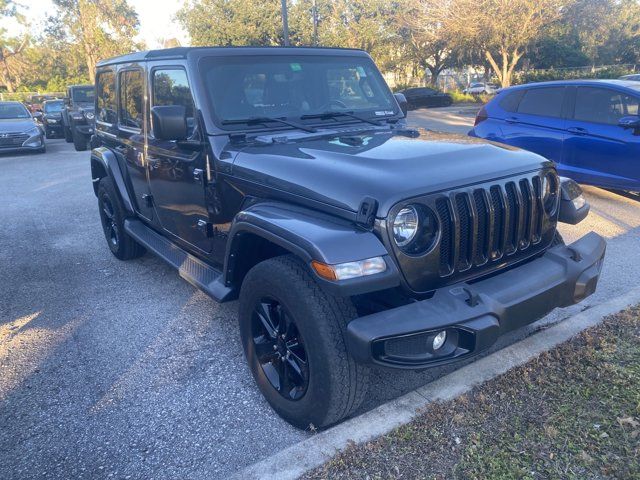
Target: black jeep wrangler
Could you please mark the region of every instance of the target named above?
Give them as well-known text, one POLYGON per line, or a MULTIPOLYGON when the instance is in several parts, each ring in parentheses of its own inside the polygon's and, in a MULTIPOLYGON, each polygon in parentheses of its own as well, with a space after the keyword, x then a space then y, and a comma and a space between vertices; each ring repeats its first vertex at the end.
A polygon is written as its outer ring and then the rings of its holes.
POLYGON ((94 113, 95 91, 93 85, 76 85, 67 87, 67 92, 64 100, 65 106, 62 111, 62 128, 66 142, 74 144, 75 150, 80 151, 87 150, 88 146, 89 140, 94 132, 94 113))
POLYGON ((183 278, 221 302, 239 298, 239 329, 248 364, 263 395, 279 414, 296 427, 327 426, 351 414, 365 397, 372 368, 421 369, 465 359, 487 349, 504 333, 535 321, 555 308, 574 304, 594 293, 605 253, 605 241, 593 232, 567 247, 556 231, 557 222, 578 223, 590 209, 576 183, 559 178, 552 163, 533 153, 469 138, 416 130, 406 125, 404 96, 393 96, 370 57, 359 50, 303 48, 178 48, 137 53, 100 62, 96 74, 96 133, 92 140, 91 171, 107 245, 118 259, 132 259, 149 250, 175 267, 183 278))

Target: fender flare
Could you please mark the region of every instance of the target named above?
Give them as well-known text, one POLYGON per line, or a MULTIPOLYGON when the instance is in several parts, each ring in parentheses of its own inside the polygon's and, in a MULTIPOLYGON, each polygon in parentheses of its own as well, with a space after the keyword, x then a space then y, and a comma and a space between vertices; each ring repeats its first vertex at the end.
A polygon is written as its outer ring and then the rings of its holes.
POLYGON ((384 257, 388 269, 384 273, 340 281, 329 281, 320 277, 310 268, 317 281, 333 293, 342 296, 354 295, 396 287, 400 285, 400 275, 396 266, 385 246, 373 232, 359 229, 352 223, 320 212, 297 206, 276 202, 264 202, 250 206, 237 214, 230 230, 226 249, 224 270, 225 284, 229 286, 233 283, 234 259, 242 255, 239 238, 246 234, 253 234, 273 243, 297 256, 306 264, 314 260, 330 265, 376 257, 384 257))
POLYGON ((97 195, 97 186, 100 179, 108 175, 113 181, 119 193, 125 209, 129 214, 135 214, 132 201, 126 186, 125 180, 115 155, 112 151, 104 147, 99 147, 91 150, 91 168, 94 191, 97 195))

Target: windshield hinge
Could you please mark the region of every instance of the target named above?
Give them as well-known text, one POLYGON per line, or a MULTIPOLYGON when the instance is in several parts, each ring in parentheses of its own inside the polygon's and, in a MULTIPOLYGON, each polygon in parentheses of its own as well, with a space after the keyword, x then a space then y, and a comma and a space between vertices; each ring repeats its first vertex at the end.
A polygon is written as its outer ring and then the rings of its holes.
POLYGON ((378 205, 378 201, 371 197, 366 197, 361 201, 356 218, 356 223, 359 225, 364 227, 369 230, 373 228, 377 211, 378 205))

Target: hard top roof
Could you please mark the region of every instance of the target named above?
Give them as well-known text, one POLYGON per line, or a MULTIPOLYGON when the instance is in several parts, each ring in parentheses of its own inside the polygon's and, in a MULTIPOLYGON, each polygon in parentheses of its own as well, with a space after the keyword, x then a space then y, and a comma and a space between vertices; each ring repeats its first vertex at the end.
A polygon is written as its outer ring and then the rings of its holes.
POLYGON ((96 63, 98 67, 121 63, 129 63, 168 59, 185 59, 190 52, 198 52, 216 54, 258 55, 273 54, 304 54, 319 55, 324 53, 329 54, 340 52, 339 54, 360 56, 367 55, 363 50, 357 49, 326 47, 257 47, 253 46, 245 47, 237 46, 239 47, 179 47, 164 49, 142 51, 103 60, 96 63))

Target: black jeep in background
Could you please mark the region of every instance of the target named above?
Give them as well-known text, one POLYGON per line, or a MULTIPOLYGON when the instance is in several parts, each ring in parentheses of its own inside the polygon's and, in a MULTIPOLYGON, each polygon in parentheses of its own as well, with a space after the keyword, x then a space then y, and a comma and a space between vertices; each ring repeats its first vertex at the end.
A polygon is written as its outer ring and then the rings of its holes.
POLYGON ((504 333, 537 320, 555 308, 573 304, 594 293, 605 254, 605 241, 593 232, 567 247, 556 230, 557 222, 578 223, 590 210, 577 183, 559 178, 552 163, 535 154, 474 139, 411 129, 405 123, 405 96, 392 94, 368 54, 358 50, 303 48, 180 48, 137 53, 100 62, 96 74, 96 136, 92 139, 91 170, 103 229, 110 251, 121 260, 134 259, 149 250, 176 268, 182 277, 220 302, 239 298, 239 329, 245 355, 258 387, 273 408, 288 421, 300 428, 329 426, 352 413, 366 396, 372 368, 422 369, 468 358, 487 349, 504 333))
POLYGON ((62 112, 64 108, 64 101, 61 99, 57 99, 44 101, 41 120, 45 133, 47 139, 51 138, 54 136, 62 136, 63 132, 62 117, 62 112))
POLYGON ((65 105, 62 111, 62 127, 65 139, 69 143, 73 143, 76 150, 79 151, 87 150, 89 141, 94 131, 94 113, 95 91, 94 87, 90 85, 76 85, 67 87, 67 92, 64 99, 65 105))

